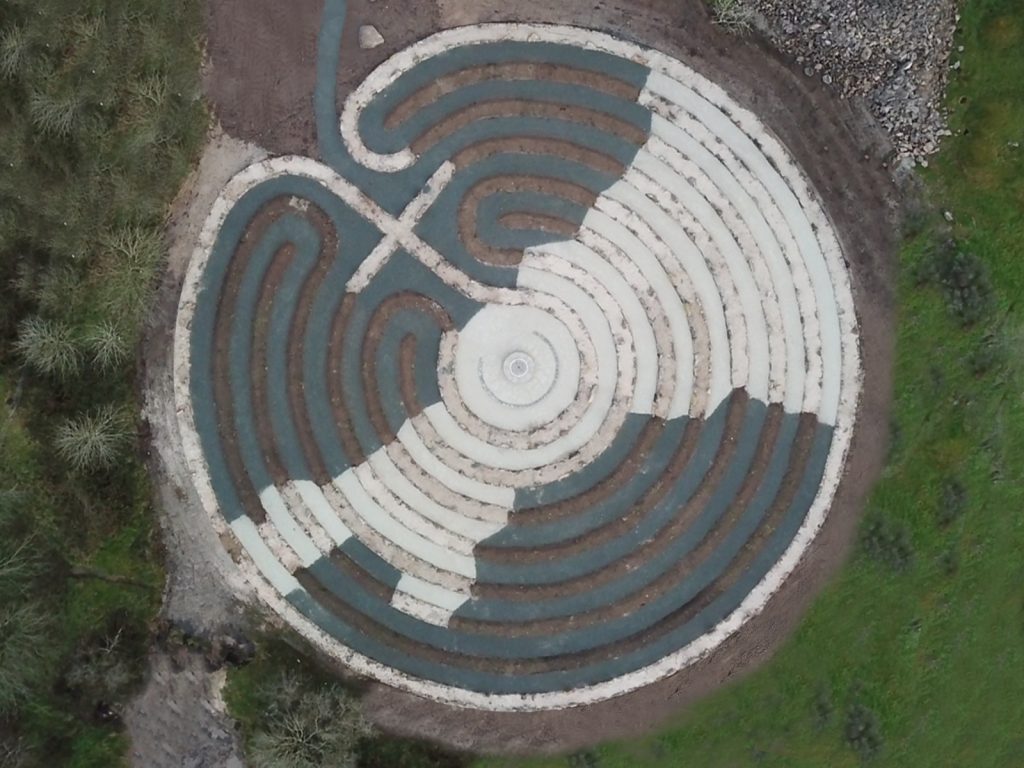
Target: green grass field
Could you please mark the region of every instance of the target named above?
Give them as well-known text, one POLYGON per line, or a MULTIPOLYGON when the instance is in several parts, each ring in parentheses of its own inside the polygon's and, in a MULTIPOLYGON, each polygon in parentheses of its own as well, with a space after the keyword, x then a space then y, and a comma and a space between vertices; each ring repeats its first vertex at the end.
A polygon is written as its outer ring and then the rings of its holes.
POLYGON ((966 47, 949 91, 952 136, 924 174, 932 204, 956 217, 952 230, 961 250, 976 254, 987 266, 994 297, 985 317, 966 329, 949 310, 943 290, 919 279, 944 220, 938 214, 901 251, 892 456, 867 510, 858 552, 815 604, 792 639, 764 669, 681 714, 660 732, 644 738, 604 745, 587 753, 553 760, 482 760, 479 768, 582 766, 606 768, 764 766, 857 766, 865 759, 879 766, 1024 766, 1024 469, 1024 319, 1020 299, 1024 299, 1024 10, 1018 0, 967 0, 956 44, 966 47))

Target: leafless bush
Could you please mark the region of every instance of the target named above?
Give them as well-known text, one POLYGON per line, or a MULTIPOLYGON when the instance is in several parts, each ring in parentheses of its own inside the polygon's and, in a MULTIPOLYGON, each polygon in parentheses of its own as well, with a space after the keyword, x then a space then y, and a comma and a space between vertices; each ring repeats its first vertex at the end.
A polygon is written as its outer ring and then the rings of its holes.
POLYGON ((311 688, 295 675, 284 673, 271 684, 267 697, 271 702, 267 709, 263 728, 250 739, 249 756, 253 768, 353 768, 356 763, 356 748, 359 740, 368 734, 370 729, 362 714, 358 699, 340 686, 326 684, 311 688))

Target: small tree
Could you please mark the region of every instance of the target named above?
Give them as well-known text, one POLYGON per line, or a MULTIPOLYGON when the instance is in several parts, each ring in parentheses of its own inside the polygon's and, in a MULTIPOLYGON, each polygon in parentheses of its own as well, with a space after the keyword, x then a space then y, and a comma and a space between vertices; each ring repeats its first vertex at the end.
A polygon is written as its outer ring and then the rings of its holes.
POLYGON ((80 371, 81 358, 76 337, 71 327, 64 323, 31 316, 20 324, 16 347, 29 365, 42 373, 59 378, 69 378, 80 371))
POLYGON ((19 605, 7 605, 0 609, 0 714, 10 714, 29 696, 34 685, 47 675, 49 658, 48 649, 52 647, 52 635, 48 617, 36 603, 26 603, 19 605))
POLYGON ((125 639, 125 629, 121 625, 97 638, 77 652, 65 676, 65 682, 82 696, 92 701, 103 701, 107 703, 122 701, 140 680, 140 671, 130 642, 125 639))
POLYGON ((284 673, 271 683, 266 693, 269 703, 262 728, 250 740, 249 755, 253 768, 351 768, 356 765, 356 748, 360 739, 369 734, 370 728, 362 714, 358 700, 344 688, 329 683, 309 688, 296 674, 284 673))
POLYGON ((32 579, 40 572, 40 560, 34 553, 34 542, 30 539, 25 539, 15 546, 10 544, 0 547, 0 600, 7 600, 23 595, 32 579))
POLYGON ((75 469, 81 471, 89 471, 106 469, 112 466, 130 439, 131 432, 128 420, 123 413, 114 408, 108 407, 93 413, 66 420, 57 430, 55 437, 55 444, 59 455, 75 469))
POLYGON ((22 768, 29 764, 30 750, 24 740, 14 733, 0 733, 0 768, 22 768))

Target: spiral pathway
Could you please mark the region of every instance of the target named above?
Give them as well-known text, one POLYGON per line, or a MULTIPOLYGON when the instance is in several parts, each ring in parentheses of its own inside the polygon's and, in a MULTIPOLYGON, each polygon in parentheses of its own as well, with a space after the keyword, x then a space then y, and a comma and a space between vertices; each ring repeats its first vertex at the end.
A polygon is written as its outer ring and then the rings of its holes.
POLYGON ((844 256, 818 197, 777 139, 721 89, 667 55, 570 26, 490 24, 444 31, 395 54, 345 100, 334 139, 321 137, 321 161, 295 156, 268 159, 244 170, 225 187, 206 224, 181 297, 175 352, 186 374, 178 404, 187 456, 216 528, 240 543, 242 567, 267 603, 303 634, 362 674, 455 705, 497 710, 558 708, 599 701, 653 682, 703 657, 763 608, 813 540, 828 512, 849 448, 860 383, 856 321, 844 256))

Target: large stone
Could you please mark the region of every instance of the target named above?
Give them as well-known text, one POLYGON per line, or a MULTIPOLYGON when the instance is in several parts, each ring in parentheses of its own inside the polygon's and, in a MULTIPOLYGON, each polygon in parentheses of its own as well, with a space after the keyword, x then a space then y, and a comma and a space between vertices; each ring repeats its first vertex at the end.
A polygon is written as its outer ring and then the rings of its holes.
POLYGON ((360 27, 358 37, 360 48, 365 49, 371 49, 379 46, 385 42, 383 37, 376 27, 372 25, 364 25, 360 27))

